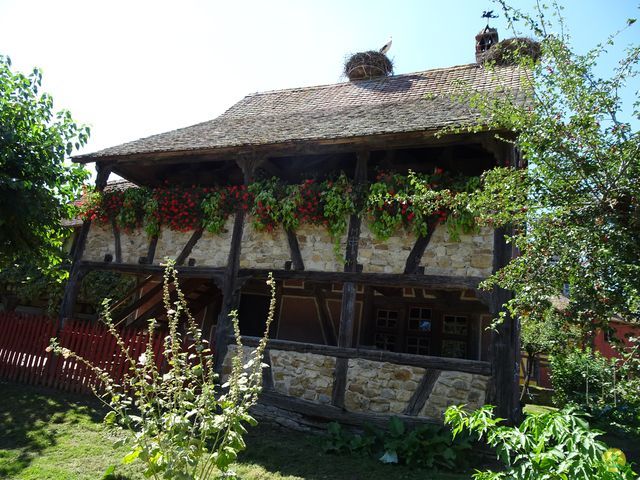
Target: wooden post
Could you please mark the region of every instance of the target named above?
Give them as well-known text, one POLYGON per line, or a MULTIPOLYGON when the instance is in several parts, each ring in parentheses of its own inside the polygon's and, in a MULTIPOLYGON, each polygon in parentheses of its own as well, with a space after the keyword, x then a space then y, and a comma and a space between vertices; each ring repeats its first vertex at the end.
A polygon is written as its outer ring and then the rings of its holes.
POLYGON ((286 229, 286 233, 290 251, 291 255, 292 263, 294 270, 304 271, 304 264, 296 234, 293 230, 286 229))
MULTIPOLYGON (((80 262, 82 258, 91 224, 91 220, 85 220, 78 236, 72 258, 72 264, 68 280, 65 289, 60 311, 59 322, 59 329, 63 328, 65 321, 73 316, 77 296, 81 281, 85 273, 84 269, 80 268, 80 262)), ((97 173, 95 190, 99 192, 103 191, 106 186, 111 170, 110 166, 96 162, 96 167, 97 173)))
MULTIPOLYGON (((353 338, 353 327, 356 309, 356 284, 352 282, 344 282, 343 289, 338 340, 338 347, 351 347, 353 338)), ((347 239, 344 272, 357 273, 358 248, 360 233, 361 219, 358 214, 351 215, 347 239)), ((339 407, 343 408, 345 395, 348 365, 348 358, 337 358, 334 373, 334 382, 332 394, 332 404, 339 407)), ((370 153, 365 151, 357 153, 357 159, 354 182, 356 191, 360 192, 366 185, 367 179, 367 165, 370 153)))
POLYGON ((120 232, 115 220, 113 218, 111 223, 114 236, 115 252, 115 263, 122 263, 122 254, 121 241, 120 232))
MULTIPOLYGON (((505 419, 512 424, 518 423, 522 415, 521 407, 519 399, 520 339, 519 322, 517 318, 512 318, 507 314, 504 319, 492 333, 490 355, 492 366, 492 388, 490 401, 495 402, 497 416, 505 419)), ((506 228, 499 228, 494 231, 494 273, 505 265, 512 259, 512 250, 505 240, 506 228)), ((511 292, 500 288, 494 288, 490 295, 490 311, 495 319, 511 296, 511 292)))
MULTIPOLYGON (((235 214, 234 225, 228 259, 224 274, 222 286, 222 304, 215 331, 215 365, 216 371, 221 372, 223 362, 228 349, 228 340, 233 334, 233 325, 229 316, 231 311, 238 307, 239 299, 239 289, 238 274, 240 261, 241 245, 245 220, 245 211, 239 207, 235 214)), ((253 157, 238 158, 237 162, 243 172, 245 186, 249 185, 256 167, 260 164, 260 159, 253 157)))

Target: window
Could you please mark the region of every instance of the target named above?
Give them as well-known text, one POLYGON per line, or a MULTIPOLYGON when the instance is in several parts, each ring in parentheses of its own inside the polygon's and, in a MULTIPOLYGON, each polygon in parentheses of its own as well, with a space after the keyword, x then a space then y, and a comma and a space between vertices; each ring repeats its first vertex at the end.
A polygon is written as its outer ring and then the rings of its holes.
POLYGON ((467 351, 469 332, 468 318, 466 316, 448 315, 444 315, 443 320, 441 355, 445 357, 458 358, 467 358, 467 351))
POLYGON ((392 351, 396 350, 400 311, 396 310, 378 309, 376 313, 376 331, 374 339, 376 348, 392 351))
POLYGON ((406 352, 414 354, 428 355, 430 352, 430 333, 432 329, 432 312, 430 308, 414 307, 409 309, 406 342, 406 352))

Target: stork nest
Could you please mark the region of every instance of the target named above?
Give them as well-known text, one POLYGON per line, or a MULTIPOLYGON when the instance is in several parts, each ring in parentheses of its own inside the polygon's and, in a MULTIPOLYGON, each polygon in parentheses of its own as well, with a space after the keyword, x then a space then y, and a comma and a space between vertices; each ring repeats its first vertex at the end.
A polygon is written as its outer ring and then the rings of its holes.
POLYGON ((491 47, 486 53, 483 60, 490 63, 498 65, 514 65, 518 63, 518 59, 524 57, 529 57, 535 62, 541 57, 541 47, 540 43, 530 38, 522 37, 514 37, 499 42, 491 47))
POLYGON ((369 79, 377 77, 387 76, 393 74, 393 65, 390 59, 384 54, 377 51, 367 51, 353 54, 345 63, 344 70, 344 74, 351 80, 360 80, 369 79))

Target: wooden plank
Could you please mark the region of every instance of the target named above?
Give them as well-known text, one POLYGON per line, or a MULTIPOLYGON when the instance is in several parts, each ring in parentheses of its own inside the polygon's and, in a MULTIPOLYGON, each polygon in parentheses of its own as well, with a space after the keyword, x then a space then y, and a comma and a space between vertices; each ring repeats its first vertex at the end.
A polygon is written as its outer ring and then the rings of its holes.
POLYGON ((116 263, 122 263, 122 255, 121 240, 120 231, 117 225, 115 220, 112 220, 111 223, 114 237, 115 251, 115 259, 116 263))
POLYGON ((304 264, 296 234, 292 230, 286 229, 285 231, 286 233, 291 256, 293 268, 296 270, 302 271, 305 269, 304 264))
POLYGON ((28 317, 28 329, 26 335, 26 342, 23 351, 23 358, 21 359, 22 369, 18 382, 30 384, 29 379, 31 375, 36 352, 37 345, 41 328, 41 324, 37 319, 37 317, 28 317))
POLYGON ((411 251, 407 258, 404 271, 405 274, 417 274, 424 253, 427 247, 438 224, 438 218, 433 216, 427 220, 427 232, 425 236, 421 236, 417 238, 411 251))
POLYGON ((403 413, 410 416, 414 416, 418 415, 426 403, 431 394, 436 383, 441 374, 441 370, 435 369, 428 369, 424 375, 416 390, 409 401, 403 413))
MULTIPOLYGON (((307 343, 283 340, 269 339, 268 348, 272 350, 294 351, 300 353, 309 353, 351 359, 359 358, 373 361, 420 367, 445 371, 457 371, 485 375, 490 375, 492 370, 490 362, 442 357, 438 357, 360 348, 351 348, 307 343)), ((243 344, 249 346, 257 347, 260 337, 243 336, 243 344)), ((228 341, 233 339, 229 336, 228 341)))
POLYGON ((183 249, 175 260, 176 265, 183 265, 185 261, 191 253, 193 248, 201 237, 203 233, 203 228, 201 227, 194 231, 192 235, 183 249))

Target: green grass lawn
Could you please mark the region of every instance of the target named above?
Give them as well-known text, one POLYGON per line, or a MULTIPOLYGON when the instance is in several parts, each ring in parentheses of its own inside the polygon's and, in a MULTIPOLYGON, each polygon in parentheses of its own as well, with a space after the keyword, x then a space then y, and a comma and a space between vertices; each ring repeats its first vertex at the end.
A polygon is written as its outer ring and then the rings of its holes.
MULTIPOLYGON (((110 465, 117 465, 116 471, 120 480, 144 479, 137 464, 123 466, 119 461, 126 452, 126 448, 113 449, 113 438, 102 429, 101 420, 105 412, 97 402, 88 397, 82 397, 8 383, 0 383, 0 478, 28 480, 98 480, 110 465)), ((323 479, 366 480, 424 479, 439 480, 456 480, 469 479, 471 475, 447 475, 399 466, 383 465, 375 460, 367 458, 322 454, 322 439, 316 436, 286 430, 265 423, 251 429, 247 438, 248 448, 241 456, 235 471, 243 478, 249 480, 319 480, 323 479)))

